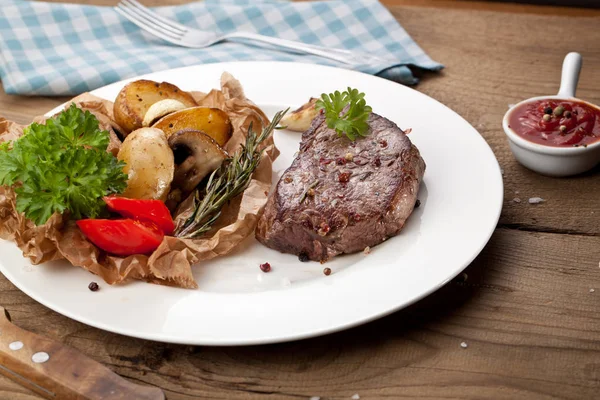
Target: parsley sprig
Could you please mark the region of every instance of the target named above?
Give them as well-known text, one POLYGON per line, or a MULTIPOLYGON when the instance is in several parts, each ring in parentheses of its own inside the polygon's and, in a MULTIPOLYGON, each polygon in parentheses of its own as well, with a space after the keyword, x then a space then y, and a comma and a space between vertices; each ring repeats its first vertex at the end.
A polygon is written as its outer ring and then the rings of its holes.
POLYGON ((368 131, 369 126, 367 121, 373 109, 366 104, 365 94, 349 87, 346 91, 342 92, 336 91, 333 93, 327 94, 323 93, 320 98, 316 103, 316 110, 324 110, 327 126, 331 129, 335 129, 339 135, 345 134, 350 140, 354 141, 359 136, 366 136, 368 131))
POLYGON ((55 212, 62 213, 69 209, 72 218, 97 217, 105 207, 102 197, 110 194, 122 192, 126 188, 127 176, 123 171, 124 164, 106 151, 109 143, 109 133, 99 129, 99 123, 95 116, 88 111, 84 112, 74 105, 42 124, 33 123, 24 130, 23 136, 13 142, 0 144, 0 185, 15 186, 17 210, 23 213, 37 225, 45 223, 55 212))

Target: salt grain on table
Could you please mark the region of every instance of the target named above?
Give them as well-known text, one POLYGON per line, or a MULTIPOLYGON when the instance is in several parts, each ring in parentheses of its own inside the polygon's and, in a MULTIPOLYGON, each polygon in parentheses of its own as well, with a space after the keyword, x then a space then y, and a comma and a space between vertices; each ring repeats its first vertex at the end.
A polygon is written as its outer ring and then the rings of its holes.
POLYGON ((322 399, 318 396, 313 396, 308 399, 310 400, 318 400, 322 399))
POLYGON ((463 348, 467 348, 468 346, 469 345, 465 342, 463 342, 459 345, 463 348))
POLYGON ((546 201, 542 198, 538 197, 531 197, 533 198, 529 198, 529 200, 528 200, 530 204, 538 204, 546 201))
POLYGON ((357 394, 355 394, 350 398, 354 400, 359 400, 360 398, 361 397, 357 394))
POLYGON ((514 198, 513 201, 515 203, 521 203, 521 199, 519 198, 514 198))
POLYGON ((590 288, 589 291, 590 293, 594 293, 595 291, 595 289, 594 288, 590 288))

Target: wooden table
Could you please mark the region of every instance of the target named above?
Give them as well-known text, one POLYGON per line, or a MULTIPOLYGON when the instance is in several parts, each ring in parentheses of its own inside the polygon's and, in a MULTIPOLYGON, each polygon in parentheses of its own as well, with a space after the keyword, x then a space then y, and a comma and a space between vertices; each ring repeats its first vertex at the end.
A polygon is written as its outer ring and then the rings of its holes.
MULTIPOLYGON (((474 2, 388 0, 388 6, 396 18, 432 57, 448 67, 440 74, 426 74, 417 89, 441 101, 465 117, 488 141, 504 170, 505 198, 501 220, 488 246, 458 279, 411 307, 367 325, 323 337, 286 344, 229 348, 180 346, 150 342, 107 333, 70 320, 34 302, 0 275, 0 304, 9 310, 17 326, 60 341, 99 361, 130 380, 163 388, 169 399, 306 399, 315 395, 325 399, 349 399, 356 393, 363 399, 431 398, 576 399, 600 397, 600 168, 577 178, 559 179, 545 178, 525 169, 514 161, 501 128, 501 118, 510 104, 524 98, 557 92, 561 60, 568 51, 579 51, 585 60, 578 91, 579 97, 600 104, 600 12, 474 2), (529 205, 527 199, 536 195, 547 200, 544 204, 529 205)), ((13 97, 0 93, 0 114, 23 123, 59 104, 66 99, 13 97)), ((18 400, 39 398, 16 384, 0 376, 0 398, 18 400)), ((115 4, 114 0, 97 0, 101 4, 115 4)))

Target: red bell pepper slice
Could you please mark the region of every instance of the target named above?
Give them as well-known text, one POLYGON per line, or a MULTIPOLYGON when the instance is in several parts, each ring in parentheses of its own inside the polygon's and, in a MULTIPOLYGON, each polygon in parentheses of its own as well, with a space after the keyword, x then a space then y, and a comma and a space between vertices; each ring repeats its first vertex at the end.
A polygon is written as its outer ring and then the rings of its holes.
POLYGON ((158 200, 135 199, 113 196, 108 197, 104 197, 104 200, 110 210, 116 212, 125 217, 132 218, 138 220, 152 222, 162 229, 165 235, 171 235, 175 229, 175 225, 168 209, 162 201, 158 200))
POLYGON ((85 219, 76 221, 79 228, 88 239, 91 242, 101 249, 109 253, 120 256, 127 256, 135 254, 145 254, 153 252, 160 244, 164 238, 164 234, 162 230, 154 224, 142 221, 138 221, 131 219, 108 220, 104 219, 85 219))

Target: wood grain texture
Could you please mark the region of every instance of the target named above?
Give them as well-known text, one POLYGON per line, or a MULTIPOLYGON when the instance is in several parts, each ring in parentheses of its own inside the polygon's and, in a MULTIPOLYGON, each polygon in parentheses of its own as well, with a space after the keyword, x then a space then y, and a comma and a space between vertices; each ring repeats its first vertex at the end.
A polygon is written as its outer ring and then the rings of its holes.
MULTIPOLYGON (((347 331, 319 338, 284 344, 236 348, 196 347, 161 344, 105 333, 67 319, 45 309, 3 281, 0 285, 1 300, 12 313, 14 321, 22 327, 60 341, 85 353, 133 381, 157 385, 164 389, 168 399, 300 399, 318 395, 325 399, 348 399, 356 392, 364 399, 431 398, 536 398, 593 399, 600 387, 600 285, 598 262, 600 254, 597 238, 591 237, 499 229, 484 251, 462 276, 419 303, 378 321, 347 331), (599 288, 598 292, 589 293, 591 287, 599 288)), ((0 381, 0 397, 15 390, 0 381)))
POLYGON ((70 347, 20 328, 10 322, 9 314, 0 306, 0 374, 16 381, 47 399, 80 400, 128 400, 134 398, 142 400, 165 400, 164 394, 159 388, 139 385, 126 380, 104 366, 70 347), (35 357, 45 353, 47 359, 42 361, 36 361, 35 357), (10 348, 15 344, 20 344, 21 348, 10 348))
POLYGON ((594 28, 600 24, 600 18, 574 18, 488 12, 473 12, 393 7, 391 12, 432 57, 444 63, 447 68, 440 74, 426 74, 417 89, 433 97, 452 108, 469 121, 482 135, 491 146, 504 171, 505 193, 505 205, 500 222, 502 226, 545 231, 600 235, 600 190, 599 167, 592 172, 575 178, 564 179, 543 177, 524 168, 514 160, 501 127, 501 120, 509 105, 530 97, 557 93, 560 79, 560 70, 564 56, 571 51, 579 51, 583 57, 583 68, 577 92, 578 97, 600 105, 600 29, 594 28), (531 197, 542 197, 548 202, 533 207, 526 202, 531 197), (514 203, 513 198, 520 198, 522 203, 514 203), (586 38, 575 42, 573 38, 586 38), (553 27, 550 35, 547 27, 553 27))
MULTIPOLYGON (((526 10, 504 9, 511 13, 495 12, 497 4, 486 8, 476 1, 470 8, 460 1, 457 9, 441 1, 387 0, 391 11, 418 43, 435 59, 447 65, 442 74, 425 74, 417 89, 450 106, 477 128, 493 149, 504 171, 505 203, 499 226, 485 250, 462 275, 429 297, 404 310, 364 326, 328 336, 286 344, 235 348, 193 347, 162 344, 106 333, 60 316, 28 298, 4 278, 0 278, 0 304, 11 312, 13 322, 25 329, 72 346, 130 380, 163 388, 168 399, 304 399, 318 395, 324 400, 348 399, 356 393, 363 399, 481 399, 594 399, 600 390, 600 169, 580 177, 565 179, 542 178, 514 162, 499 123, 509 104, 524 98, 557 92, 561 60, 568 51, 580 51, 585 59, 578 94, 585 99, 600 104, 600 17, 568 17, 559 9, 530 7, 526 10), (541 196, 548 201, 539 205, 527 204, 528 197, 541 196), (543 15, 531 14, 537 8, 543 15)), ((60 103, 63 99, 11 97, 0 92, 0 114, 24 123, 60 103)), ((3 377, 0 381, 0 399, 30 400, 39 398, 3 377)))
POLYGON ((381 0, 381 2, 391 8, 395 6, 414 6, 423 7, 446 8, 465 10, 479 10, 500 12, 553 15, 566 16, 600 16, 600 10, 587 8, 574 7, 574 2, 567 0, 561 2, 565 5, 570 5, 570 7, 562 6, 557 6, 557 1, 540 1, 538 5, 525 4, 529 1, 508 1, 502 0, 498 1, 494 0, 483 1, 461 0, 381 0))

